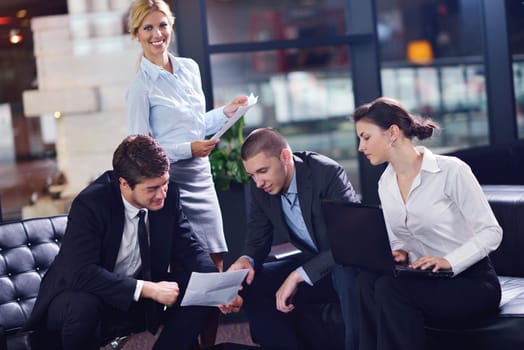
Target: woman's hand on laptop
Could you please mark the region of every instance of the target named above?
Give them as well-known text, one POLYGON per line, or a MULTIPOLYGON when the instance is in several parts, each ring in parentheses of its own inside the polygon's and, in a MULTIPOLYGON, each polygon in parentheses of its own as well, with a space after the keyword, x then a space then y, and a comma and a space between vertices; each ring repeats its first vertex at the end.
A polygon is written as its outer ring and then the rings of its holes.
POLYGON ((450 270, 453 268, 450 264, 446 259, 430 256, 426 256, 418 259, 409 266, 416 269, 424 269, 422 270, 430 269, 434 272, 441 270, 450 270))
POLYGON ((408 253, 405 251, 401 249, 397 250, 393 250, 392 253, 394 260, 397 264, 407 264, 408 262, 408 253))

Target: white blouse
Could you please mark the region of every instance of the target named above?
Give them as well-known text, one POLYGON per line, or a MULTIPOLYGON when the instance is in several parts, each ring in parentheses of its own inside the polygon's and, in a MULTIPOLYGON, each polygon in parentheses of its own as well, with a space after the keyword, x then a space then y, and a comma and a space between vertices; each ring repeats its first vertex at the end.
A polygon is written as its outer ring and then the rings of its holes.
POLYGON ((379 193, 392 250, 401 249, 407 251, 411 262, 428 255, 445 258, 451 265, 456 275, 476 263, 498 247, 502 239, 502 229, 498 223, 480 186, 468 165, 458 158, 433 154, 428 148, 416 147, 424 155, 420 171, 413 182, 405 203, 402 198, 393 167, 389 164, 379 180, 379 193))

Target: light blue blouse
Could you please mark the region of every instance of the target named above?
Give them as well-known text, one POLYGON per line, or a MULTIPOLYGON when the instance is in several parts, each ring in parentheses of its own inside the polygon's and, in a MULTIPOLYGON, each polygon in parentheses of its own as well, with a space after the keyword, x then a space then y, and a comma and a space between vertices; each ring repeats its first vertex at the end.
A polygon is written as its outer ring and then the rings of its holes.
POLYGON ((205 136, 215 133, 227 120, 222 107, 205 112, 205 99, 202 89, 200 72, 197 64, 193 59, 176 57, 169 53, 169 58, 173 68, 173 74, 154 64, 146 58, 142 57, 139 69, 127 92, 126 99, 128 114, 128 134, 151 134, 166 151, 171 162, 191 158, 191 142, 197 140, 203 140, 205 136))

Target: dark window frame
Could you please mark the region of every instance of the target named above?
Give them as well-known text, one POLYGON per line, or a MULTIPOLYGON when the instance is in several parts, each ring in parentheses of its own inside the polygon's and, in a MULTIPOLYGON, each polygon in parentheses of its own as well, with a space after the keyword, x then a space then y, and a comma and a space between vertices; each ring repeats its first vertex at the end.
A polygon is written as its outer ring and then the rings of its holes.
MULTIPOLYGON (((376 11, 374 1, 347 0, 347 35, 328 38, 314 39, 281 40, 262 42, 219 44, 209 45, 207 27, 206 4, 205 0, 175 0, 172 5, 177 15, 176 29, 178 53, 182 56, 192 57, 199 64, 201 71, 203 88, 206 98, 207 108, 213 107, 213 95, 210 56, 217 53, 247 52, 291 48, 300 48, 324 45, 337 45, 344 44, 351 47, 352 72, 355 106, 365 103, 381 95, 380 66, 376 28, 376 11)), ((508 35, 508 26, 505 1, 482 0, 482 32, 484 44, 484 62, 486 69, 486 76, 488 107, 488 120, 490 135, 490 144, 499 145, 511 142, 518 138, 517 132, 511 54, 508 35)), ((384 167, 372 167, 364 156, 359 155, 360 179, 363 202, 378 203, 377 182, 384 167)))

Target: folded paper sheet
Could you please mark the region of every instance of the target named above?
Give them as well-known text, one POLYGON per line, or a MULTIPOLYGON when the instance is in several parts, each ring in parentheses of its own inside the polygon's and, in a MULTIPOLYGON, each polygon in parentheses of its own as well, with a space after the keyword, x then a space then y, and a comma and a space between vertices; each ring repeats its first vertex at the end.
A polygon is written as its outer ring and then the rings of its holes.
POLYGON ((240 106, 232 117, 228 118, 228 120, 218 132, 214 135, 213 135, 212 139, 220 138, 223 134, 247 112, 250 108, 256 104, 258 100, 258 96, 255 97, 252 92, 248 97, 248 102, 245 106, 240 106))
POLYGON ((229 303, 234 300, 239 290, 241 284, 247 274, 248 270, 244 269, 242 270, 212 273, 203 273, 193 272, 190 278, 186 292, 180 306, 189 306, 193 305, 208 306, 216 306, 229 303))

